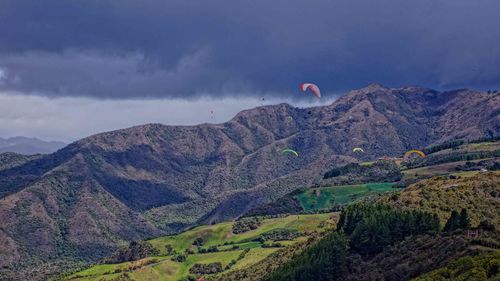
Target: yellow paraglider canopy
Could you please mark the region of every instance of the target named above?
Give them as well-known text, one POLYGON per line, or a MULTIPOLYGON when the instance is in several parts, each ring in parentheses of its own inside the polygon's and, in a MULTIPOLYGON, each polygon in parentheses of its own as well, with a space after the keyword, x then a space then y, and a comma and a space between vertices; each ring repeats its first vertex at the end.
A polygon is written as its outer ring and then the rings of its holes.
POLYGON ((407 151, 404 155, 404 158, 407 158, 414 154, 416 154, 423 158, 427 157, 426 156, 425 153, 419 150, 411 150, 407 151))
POLYGON ((365 152, 362 148, 358 147, 355 148, 354 147, 352 151, 355 152, 363 152, 364 153, 365 152))

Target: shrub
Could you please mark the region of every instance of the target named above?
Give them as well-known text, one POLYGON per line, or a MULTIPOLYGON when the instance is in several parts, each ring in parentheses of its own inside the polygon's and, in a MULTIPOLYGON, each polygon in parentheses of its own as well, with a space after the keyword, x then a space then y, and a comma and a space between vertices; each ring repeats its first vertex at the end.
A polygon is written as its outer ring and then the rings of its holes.
POLYGON ((129 261, 133 261, 145 258, 146 257, 157 255, 159 254, 159 251, 152 246, 149 242, 141 241, 133 241, 126 247, 122 247, 117 251, 110 257, 104 260, 104 263, 120 263, 129 261))
POLYGON ((246 232, 252 230, 257 229, 260 225, 262 221, 262 219, 258 217, 249 217, 247 218, 243 218, 237 221, 233 224, 232 231, 234 234, 238 234, 246 232))
POLYGON ((223 271, 222 265, 219 261, 214 263, 204 264, 195 264, 190 268, 189 272, 192 274, 213 274, 218 273, 223 271))
POLYGON ((181 262, 181 263, 186 261, 187 257, 188 256, 184 255, 180 254, 181 255, 177 255, 173 257, 172 257, 171 261, 172 259, 172 261, 181 262))

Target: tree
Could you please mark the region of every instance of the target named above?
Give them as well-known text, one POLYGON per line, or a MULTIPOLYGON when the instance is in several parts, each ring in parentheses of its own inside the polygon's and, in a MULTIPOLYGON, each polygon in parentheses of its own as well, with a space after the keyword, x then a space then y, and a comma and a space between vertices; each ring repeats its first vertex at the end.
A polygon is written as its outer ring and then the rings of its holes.
POLYGON ((193 245, 198 246, 203 246, 204 242, 203 238, 199 237, 195 239, 193 243, 193 245))
POLYGON ((323 238, 316 244, 312 246, 290 261, 279 268, 264 280, 269 281, 325 281, 340 280, 346 269, 346 256, 348 252, 348 240, 342 231, 336 231, 330 233, 323 238))
POLYGON ((482 220, 479 225, 478 228, 483 230, 490 231, 495 231, 495 225, 491 223, 487 220, 482 220))
POLYGON ((174 252, 173 246, 170 244, 166 244, 168 245, 165 245, 166 254, 168 255, 172 255, 174 252))
POLYGON ((446 223, 444 228, 443 231, 447 232, 451 232, 459 228, 459 224, 460 216, 457 211, 453 210, 450 217, 446 223))
POLYGON ((470 219, 468 215, 467 209, 463 208, 460 213, 459 222, 459 228, 465 230, 469 229, 470 227, 470 219))
POLYGON ((159 251, 155 248, 148 242, 144 241, 132 241, 128 246, 122 247, 119 249, 112 255, 108 258, 104 260, 104 263, 119 263, 129 261, 133 261, 141 259, 146 257, 158 255, 159 251))
POLYGON ((433 214, 416 210, 408 211, 399 210, 389 205, 360 203, 346 207, 342 212, 337 227, 350 235, 351 241, 351 246, 354 251, 361 254, 372 254, 382 251, 386 246, 402 240, 406 237, 411 235, 428 234, 436 234, 439 230, 439 220, 437 216, 433 214))

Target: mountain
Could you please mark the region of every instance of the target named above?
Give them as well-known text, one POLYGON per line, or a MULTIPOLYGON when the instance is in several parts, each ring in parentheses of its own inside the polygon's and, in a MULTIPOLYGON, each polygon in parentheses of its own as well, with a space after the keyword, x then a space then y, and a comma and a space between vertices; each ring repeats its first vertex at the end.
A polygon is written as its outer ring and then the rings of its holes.
POLYGON ((45 154, 52 153, 65 146, 66 144, 62 142, 56 141, 45 141, 35 138, 31 138, 19 136, 5 139, 0 137, 0 153, 7 152, 12 152, 20 154, 28 155, 39 154, 45 154))
POLYGON ((315 185, 322 179, 324 173, 334 167, 357 161, 355 157, 366 160, 386 155, 396 156, 409 149, 419 148, 457 138, 470 139, 500 134, 500 95, 468 90, 441 92, 418 87, 386 88, 376 83, 362 89, 350 92, 330 105, 311 108, 297 108, 284 104, 260 107, 240 112, 231 120, 222 124, 204 124, 196 126, 170 126, 151 124, 95 135, 73 143, 56 152, 0 171, 0 256, 0 267, 22 269, 30 265, 45 264, 63 259, 94 261, 108 254, 120 244, 127 241, 171 233, 202 222, 213 222, 234 218, 259 205, 273 201, 298 188, 315 185), (280 153, 285 148, 292 148, 299 153, 299 157, 280 153), (352 147, 362 147, 367 152, 361 156, 352 153, 352 147))
POLYGON ((42 155, 41 154, 29 155, 24 155, 11 152, 3 152, 5 153, 0 153, 0 170, 10 169, 11 168, 22 165, 32 160, 42 157, 42 155))

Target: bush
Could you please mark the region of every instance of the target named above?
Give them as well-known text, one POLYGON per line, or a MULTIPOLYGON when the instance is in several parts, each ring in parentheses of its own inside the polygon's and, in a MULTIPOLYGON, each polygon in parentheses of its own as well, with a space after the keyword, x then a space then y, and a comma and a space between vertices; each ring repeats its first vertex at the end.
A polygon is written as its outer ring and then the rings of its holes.
POLYGON ((110 257, 104 260, 104 263, 120 263, 129 261, 133 261, 145 258, 151 256, 158 255, 159 251, 152 246, 149 242, 141 241, 133 241, 126 247, 122 247, 117 251, 110 257))
POLYGON ((302 235, 299 231, 295 230, 287 229, 276 229, 265 233, 260 236, 264 239, 263 240, 281 241, 288 240, 292 240, 302 235))
POLYGON ((222 265, 219 261, 214 263, 204 264, 195 264, 190 268, 189 272, 192 274, 213 274, 218 273, 223 271, 222 265))
POLYGON ((258 217, 249 217, 247 218, 243 218, 237 221, 233 224, 232 231, 234 234, 238 234, 246 232, 252 230, 256 229, 261 225, 262 219, 258 217))
POLYGON ((203 246, 204 242, 203 238, 199 237, 197 238, 193 241, 192 245, 197 246, 203 246))
POLYGON ((186 261, 187 257, 188 256, 184 255, 180 254, 182 255, 177 255, 171 258, 173 259, 170 260, 174 261, 179 262, 181 262, 181 263, 186 261))

